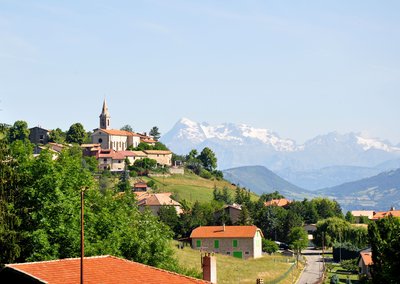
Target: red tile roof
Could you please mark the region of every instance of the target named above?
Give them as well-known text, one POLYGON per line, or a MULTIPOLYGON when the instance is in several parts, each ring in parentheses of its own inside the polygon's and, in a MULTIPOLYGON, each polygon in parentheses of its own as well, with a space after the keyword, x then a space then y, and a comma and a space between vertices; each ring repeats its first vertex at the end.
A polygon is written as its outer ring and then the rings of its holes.
POLYGON ((369 266, 373 264, 372 257, 372 253, 370 252, 361 252, 361 257, 363 261, 366 266, 369 266))
POLYGON ((386 217, 391 216, 396 217, 400 217, 400 210, 388 210, 390 211, 376 212, 372 218, 372 220, 377 220, 386 217))
POLYGON ((255 226, 202 226, 193 230, 189 238, 253 238, 258 230, 262 234, 261 230, 255 226))
MULTIPOLYGON (((97 257, 86 257, 84 260, 84 284, 96 284, 100 283, 105 284, 111 283, 128 284, 147 284, 174 283, 178 284, 195 283, 210 283, 210 282, 185 276, 164 270, 134 262, 111 256, 101 256, 97 257)), ((71 259, 63 259, 59 260, 38 262, 15 264, 9 264, 3 269, 13 269, 39 280, 44 283, 53 284, 75 284, 80 282, 80 258, 75 258, 71 259)))
POLYGON ((143 151, 147 154, 154 155, 167 155, 172 154, 172 152, 168 150, 145 150, 143 151))
POLYGON ((276 206, 283 207, 289 204, 290 203, 292 202, 284 198, 282 199, 273 199, 264 203, 265 206, 276 206))
POLYGON ((109 129, 98 129, 101 131, 106 133, 106 134, 118 136, 139 136, 135 134, 135 133, 123 130, 109 129))

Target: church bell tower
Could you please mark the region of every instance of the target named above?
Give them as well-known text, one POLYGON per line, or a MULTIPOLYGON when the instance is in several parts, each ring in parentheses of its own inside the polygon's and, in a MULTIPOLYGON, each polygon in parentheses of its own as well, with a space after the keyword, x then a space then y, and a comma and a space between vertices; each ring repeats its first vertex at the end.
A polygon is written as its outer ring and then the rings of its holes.
POLYGON ((99 117, 100 119, 100 129, 110 129, 110 118, 111 118, 109 113, 108 110, 107 104, 105 98, 103 104, 102 112, 99 117))

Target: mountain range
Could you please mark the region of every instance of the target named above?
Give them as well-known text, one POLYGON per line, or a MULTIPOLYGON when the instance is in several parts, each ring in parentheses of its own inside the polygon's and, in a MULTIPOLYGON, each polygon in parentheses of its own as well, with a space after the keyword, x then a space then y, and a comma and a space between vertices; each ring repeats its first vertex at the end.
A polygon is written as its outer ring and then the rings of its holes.
POLYGON ((282 138, 276 133, 267 129, 257 128, 244 124, 225 123, 214 126, 207 123, 199 123, 183 117, 174 126, 171 130, 161 137, 161 141, 177 154, 187 154, 192 148, 200 151, 205 147, 209 147, 217 154, 219 170, 245 166, 260 165, 264 166, 289 182, 301 188, 312 190, 334 186, 344 183, 373 176, 383 171, 400 168, 400 148, 380 139, 365 137, 358 133, 350 133, 342 134, 333 132, 313 138, 300 145, 291 139, 282 138))

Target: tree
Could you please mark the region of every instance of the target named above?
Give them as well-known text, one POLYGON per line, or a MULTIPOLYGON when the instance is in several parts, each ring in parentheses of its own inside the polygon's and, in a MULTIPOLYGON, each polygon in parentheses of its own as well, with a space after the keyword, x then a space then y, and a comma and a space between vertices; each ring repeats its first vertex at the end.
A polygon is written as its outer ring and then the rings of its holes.
POLYGON ((85 141, 86 133, 82 124, 80 123, 76 123, 72 125, 71 125, 69 129, 66 134, 66 142, 70 143, 74 143, 81 144, 85 141))
POLYGON ((291 230, 288 237, 290 247, 296 252, 297 256, 297 261, 300 254, 301 254, 301 250, 307 248, 308 244, 308 236, 306 231, 301 227, 295 227, 291 229, 291 230))
POLYGON ((164 205, 166 206, 161 206, 159 211, 158 214, 160 221, 167 225, 172 231, 176 232, 177 230, 178 225, 179 221, 179 217, 177 214, 177 212, 174 206, 170 205, 164 205))
POLYGON ((273 241, 266 239, 263 238, 262 241, 262 250, 270 254, 275 253, 279 248, 278 244, 273 241))
POLYGON ((131 132, 133 132, 133 129, 131 125, 128 124, 124 125, 124 126, 119 129, 121 130, 131 132))
POLYGON ((373 265, 371 270, 372 280, 373 283, 400 283, 400 276, 399 272, 400 266, 400 219, 390 216, 370 223, 368 228, 369 238, 371 245, 373 265))
POLYGON ((15 122, 8 132, 9 136, 9 142, 12 142, 18 140, 25 140, 29 139, 29 134, 30 132, 28 128, 27 122, 19 120, 20 121, 15 121, 15 122))
POLYGON ((65 142, 66 137, 66 133, 65 133, 59 128, 53 129, 55 130, 50 131, 49 136, 49 141, 52 142, 59 143, 61 144, 65 142))
POLYGON ((20 256, 21 250, 21 239, 19 231, 19 227, 22 221, 18 214, 17 208, 15 208, 15 201, 18 195, 18 178, 16 174, 16 168, 19 166, 17 161, 12 157, 10 149, 6 140, 5 129, 4 125, 0 125, 0 203, 0 265, 14 262, 20 256))
POLYGON ((158 141, 160 137, 160 135, 159 128, 157 126, 153 126, 149 133, 150 137, 151 136, 155 139, 153 140, 157 140, 158 141))
POLYGON ((207 147, 205 147, 202 151, 198 157, 198 158, 202 163, 203 167, 210 172, 217 168, 217 159, 214 152, 211 149, 207 147))
POLYGON ((252 223, 252 221, 248 210, 246 206, 242 206, 242 210, 240 212, 239 217, 237 223, 237 225, 251 225, 252 223))
POLYGON ((349 211, 348 210, 345 216, 345 220, 348 222, 353 224, 354 222, 355 224, 355 219, 351 212, 349 211))
POLYGON ((275 191, 271 193, 265 193, 260 196, 260 200, 261 199, 264 201, 269 201, 275 199, 280 199, 285 198, 284 196, 277 191, 275 191))

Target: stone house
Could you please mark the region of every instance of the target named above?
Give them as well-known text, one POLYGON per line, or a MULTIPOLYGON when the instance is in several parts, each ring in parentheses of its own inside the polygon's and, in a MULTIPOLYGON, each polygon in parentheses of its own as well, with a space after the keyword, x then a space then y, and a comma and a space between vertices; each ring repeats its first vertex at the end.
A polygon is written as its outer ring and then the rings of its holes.
POLYGON ((37 126, 29 129, 30 133, 29 134, 29 138, 30 142, 37 145, 41 144, 44 145, 48 143, 49 139, 49 130, 41 128, 42 127, 37 126))
POLYGON ((262 239, 263 235, 261 230, 255 226, 224 226, 202 226, 193 230, 190 236, 192 243, 192 248, 209 252, 213 252, 245 259, 252 258, 257 258, 262 256, 262 239))
POLYGON ((146 150, 142 151, 147 155, 147 158, 156 160, 158 165, 167 166, 171 166, 172 164, 172 152, 167 150, 146 150))
POLYGON ((150 194, 152 193, 135 192, 138 202, 138 207, 141 212, 142 212, 147 208, 151 211, 153 215, 158 216, 159 209, 163 206, 173 206, 178 214, 180 214, 183 212, 180 203, 174 200, 170 197, 173 193, 156 193, 150 194))
POLYGON ((218 220, 222 215, 223 214, 229 218, 230 224, 235 224, 238 222, 241 211, 242 210, 241 205, 235 203, 231 205, 224 205, 222 209, 216 212, 214 216, 218 220))

